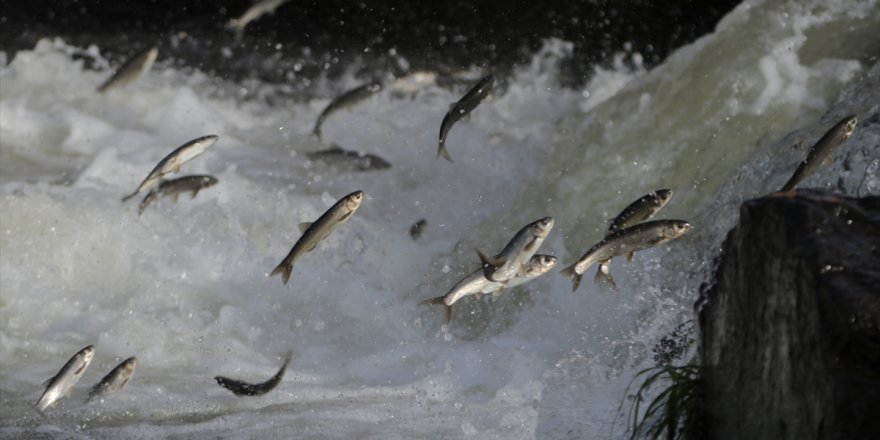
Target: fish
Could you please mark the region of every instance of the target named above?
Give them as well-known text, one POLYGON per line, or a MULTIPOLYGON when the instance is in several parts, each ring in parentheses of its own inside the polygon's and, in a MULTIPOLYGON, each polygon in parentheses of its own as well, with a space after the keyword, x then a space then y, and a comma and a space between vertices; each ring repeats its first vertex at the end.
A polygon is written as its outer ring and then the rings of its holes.
POLYGON ((447 294, 439 297, 429 298, 419 303, 424 304, 443 305, 445 312, 445 323, 449 323, 452 316, 452 305, 466 296, 474 295, 479 299, 482 294, 491 294, 493 301, 497 299, 505 289, 510 288, 526 283, 547 272, 554 267, 557 261, 556 257, 548 255, 534 255, 520 273, 506 282, 494 282, 486 278, 482 269, 477 269, 466 276, 450 289, 447 294))
POLYGON ((323 162, 329 165, 349 169, 355 171, 366 171, 387 169, 391 167, 391 163, 380 157, 372 154, 346 150, 342 149, 339 145, 334 143, 331 148, 319 151, 306 153, 310 160, 323 162))
POLYGON ((412 225, 409 232, 413 240, 416 241, 420 238, 423 233, 427 223, 426 219, 421 219, 412 225))
POLYGON ((159 185, 148 193, 139 205, 138 212, 140 216, 146 208, 148 206, 162 196, 170 196, 173 202, 177 202, 180 193, 185 192, 190 192, 193 199, 200 190, 215 185, 219 179, 209 175, 191 175, 175 179, 160 181, 159 185))
POLYGON ((681 220, 656 220, 642 223, 616 231, 592 247, 574 264, 564 269, 561 273, 571 278, 573 282, 573 292, 577 290, 583 275, 590 266, 596 263, 600 264, 600 270, 597 274, 597 278, 604 278, 614 286, 614 282, 609 273, 611 259, 616 256, 626 255, 628 260, 632 259, 634 252, 656 246, 680 237, 693 228, 688 222, 681 220))
POLYGON ((281 273, 283 284, 287 284, 296 260, 302 255, 312 250, 338 226, 351 217, 358 208, 364 196, 364 191, 358 190, 347 195, 338 201, 313 223, 306 222, 299 225, 302 234, 282 262, 270 273, 270 277, 281 273))
POLYGON ((206 135, 190 141, 177 148, 161 160, 141 183, 135 191, 131 194, 122 198, 123 203, 149 188, 160 180, 164 176, 172 172, 179 172, 181 165, 201 154, 214 144, 220 138, 215 135, 206 135))
POLYGON ((138 362, 136 357, 130 357, 119 364, 112 370, 91 389, 87 400, 90 401, 96 397, 121 391, 124 386, 129 382, 133 375, 138 362))
POLYGON ((230 20, 226 27, 234 31, 238 42, 242 39, 245 27, 251 22, 264 15, 272 13, 279 7, 289 0, 261 0, 250 6, 239 18, 230 20))
POLYGON ((857 117, 850 114, 837 123, 822 136, 810 149, 806 158, 799 165, 794 173, 781 189, 780 191, 789 191, 795 188, 797 184, 807 177, 824 161, 830 163, 832 152, 847 140, 853 133, 857 123, 857 117))
POLYGON ((447 134, 455 123, 462 118, 467 115, 483 101, 491 91, 495 81, 494 76, 490 74, 484 77, 458 101, 450 106, 448 111, 442 121, 439 134, 439 143, 437 157, 443 157, 452 163, 452 159, 445 146, 447 134))
POLYGON ((477 248, 477 253, 483 265, 486 278, 492 281, 503 282, 515 276, 537 251, 554 226, 554 218, 546 217, 528 224, 518 231, 501 252, 491 257, 487 257, 477 248))
POLYGON ((68 394, 74 385, 83 375, 90 363, 94 355, 95 349, 94 345, 89 345, 78 352, 72 357, 67 362, 56 375, 44 382, 46 388, 39 400, 35 403, 34 407, 41 412, 48 408, 61 398, 68 394))
POLYGON ((332 114, 338 110, 344 108, 349 108, 362 101, 381 91, 383 87, 381 83, 377 82, 371 82, 347 91, 343 93, 331 101, 319 116, 312 130, 312 134, 320 140, 322 136, 321 127, 324 121, 332 114))
POLYGON ((158 49, 155 47, 151 47, 124 62, 122 66, 115 71, 115 73, 100 86, 98 87, 97 91, 103 93, 109 90, 122 87, 136 80, 154 64, 158 54, 158 49))
POLYGON ((643 196, 630 204, 619 214, 612 220, 606 235, 607 236, 621 229, 640 223, 649 219, 657 212, 667 205, 673 194, 673 191, 669 189, 661 189, 643 196))
MULTIPOLYGON (((621 229, 643 222, 649 219, 669 202, 673 194, 672 190, 666 189, 661 189, 643 196, 630 204, 619 214, 612 220, 608 230, 606 233, 606 237, 621 229)), ((596 278, 606 278, 608 266, 600 266, 597 270, 596 278)))
POLYGON ((293 354, 289 351, 285 356, 284 361, 278 372, 271 378, 265 382, 257 384, 253 384, 238 380, 228 378, 221 376, 217 376, 214 378, 220 386, 229 390, 237 396, 258 396, 266 394, 277 386, 281 381, 293 354))

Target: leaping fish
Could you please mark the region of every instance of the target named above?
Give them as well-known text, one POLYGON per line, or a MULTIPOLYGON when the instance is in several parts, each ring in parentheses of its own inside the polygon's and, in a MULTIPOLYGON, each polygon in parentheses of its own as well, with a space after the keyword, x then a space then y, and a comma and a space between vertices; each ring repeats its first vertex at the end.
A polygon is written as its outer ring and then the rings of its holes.
POLYGON ((491 281, 504 282, 517 275, 523 267, 527 264, 549 234, 554 224, 554 219, 546 216, 523 227, 507 244, 500 253, 489 258, 477 249, 478 256, 483 264, 485 277, 491 281))
POLYGON ((457 102, 451 106, 441 123, 439 138, 439 143, 437 157, 443 157, 452 163, 452 160, 445 146, 447 134, 455 123, 462 118, 467 115, 483 101, 491 91, 494 84, 494 76, 490 74, 484 77, 457 102))
POLYGON ((122 362, 118 365, 91 389, 88 398, 89 401, 96 397, 121 391, 124 386, 129 382, 133 375, 138 362, 136 357, 130 357, 122 362))
POLYGON ((656 246, 682 236, 690 230, 691 226, 688 222, 680 220, 657 220, 638 224, 618 231, 608 236, 588 250, 576 263, 564 269, 561 273, 573 279, 573 291, 577 290, 583 275, 590 266, 596 263, 600 264, 600 270, 597 274, 597 278, 604 277, 614 286, 614 282, 609 273, 609 263, 614 256, 627 255, 627 259, 631 260, 634 252, 656 246))
POLYGON ((857 123, 857 117, 854 115, 849 115, 836 124, 817 141, 810 149, 805 159, 799 165, 795 172, 786 184, 782 187, 780 191, 789 191, 795 188, 799 182, 808 177, 824 160, 830 162, 831 153, 843 143, 852 135, 857 123))
POLYGON ((160 161, 132 194, 126 196, 121 200, 124 202, 144 191, 156 183, 164 176, 172 172, 179 172, 181 165, 197 156, 205 151, 215 143, 219 137, 215 135, 206 135, 190 141, 177 148, 160 161))
MULTIPOLYGON (((661 189, 643 196, 630 204, 619 214, 612 220, 605 237, 607 237, 617 231, 648 220, 668 203, 673 194, 672 190, 666 189, 661 189)), ((600 266, 597 270, 596 278, 600 278, 607 274, 608 266, 600 266)))
POLYGON ((281 274, 283 283, 287 284, 296 260, 302 255, 314 249, 320 241, 324 239, 339 225, 347 220, 358 208, 364 196, 364 192, 359 190, 351 193, 339 200, 313 223, 300 223, 299 227, 303 234, 279 265, 269 275, 281 274))
POLYGON ((69 393, 73 386, 82 376, 89 365, 93 357, 95 349, 94 345, 89 345, 81 350, 68 360, 67 362, 56 375, 44 382, 46 389, 34 406, 38 410, 42 412, 61 398, 69 393))
POLYGON ((289 0, 262 0, 255 3, 251 6, 237 19, 233 19, 227 24, 227 28, 234 30, 236 35, 236 39, 240 41, 243 36, 244 30, 249 23, 266 14, 272 13, 279 7, 289 0))
POLYGON ((208 175, 192 175, 174 179, 161 181, 158 186, 149 192, 142 201, 138 209, 139 215, 152 203, 162 196, 170 196, 175 203, 176 203, 181 192, 190 192, 193 199, 197 195, 200 190, 215 185, 218 181, 215 177, 208 175))
POLYGON ((220 386, 229 390, 238 396, 259 396, 267 393, 276 387, 281 381, 288 365, 291 359, 292 353, 288 352, 285 357, 283 364, 275 375, 267 381, 259 384, 253 384, 238 380, 228 378, 221 376, 216 376, 215 379, 220 386))
POLYGON ((611 221, 611 225, 606 233, 607 236, 619 230, 645 221, 649 219, 657 212, 667 205, 673 194, 673 191, 669 189, 661 189, 643 196, 630 204, 619 214, 611 221))
POLYGON ((313 161, 319 161, 335 167, 349 169, 353 171, 369 171, 386 169, 391 167, 391 164, 386 160, 376 155, 354 151, 344 150, 339 145, 334 143, 329 149, 306 153, 307 157, 313 161))
POLYGON ((103 93, 114 88, 118 88, 126 85, 134 81, 150 68, 157 58, 158 52, 158 48, 152 47, 140 53, 129 59, 108 79, 98 88, 98 92, 103 93))
POLYGON ((478 269, 469 274, 456 284, 446 295, 421 301, 420 304, 438 304, 444 306, 446 324, 451 320, 452 312, 452 305, 466 296, 474 295, 479 299, 482 294, 491 294, 493 299, 497 299, 506 288, 511 288, 526 283, 547 272, 554 267, 557 261, 556 257, 547 255, 534 255, 521 272, 506 282, 496 282, 488 280, 485 276, 482 269, 478 269))
POLYGON ((382 84, 378 82, 372 82, 347 91, 332 100, 322 112, 319 116, 313 128, 312 134, 320 140, 322 136, 321 127, 324 121, 333 113, 342 108, 350 108, 356 104, 368 98, 382 90, 382 84))

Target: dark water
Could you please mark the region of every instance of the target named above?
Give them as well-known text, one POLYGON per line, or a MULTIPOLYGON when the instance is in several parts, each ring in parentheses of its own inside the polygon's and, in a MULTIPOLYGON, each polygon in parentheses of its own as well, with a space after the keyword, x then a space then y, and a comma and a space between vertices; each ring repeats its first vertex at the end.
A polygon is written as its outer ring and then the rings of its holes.
POLYGON ((167 58, 233 79, 254 78, 272 82, 287 82, 302 90, 308 89, 309 80, 325 74, 331 79, 356 64, 365 78, 378 71, 399 74, 419 69, 451 74, 469 67, 491 68, 500 74, 528 60, 544 39, 553 37, 574 43, 574 53, 563 70, 562 83, 576 85, 588 79, 594 65, 608 62, 616 51, 640 52, 647 66, 657 65, 670 51, 712 30, 720 17, 739 2, 731 0, 712 2, 693 1, 606 0, 562 2, 520 1, 339 1, 289 1, 271 14, 260 17, 246 28, 244 40, 236 43, 233 33, 222 27, 231 19, 240 16, 252 3, 248 1, 175 1, 127 2, 92 0, 80 1, 3 1, 0 12, 0 47, 7 52, 31 48, 40 37, 61 36, 66 42, 84 47, 95 42, 111 59, 122 59, 150 45, 160 46, 160 60, 167 58))

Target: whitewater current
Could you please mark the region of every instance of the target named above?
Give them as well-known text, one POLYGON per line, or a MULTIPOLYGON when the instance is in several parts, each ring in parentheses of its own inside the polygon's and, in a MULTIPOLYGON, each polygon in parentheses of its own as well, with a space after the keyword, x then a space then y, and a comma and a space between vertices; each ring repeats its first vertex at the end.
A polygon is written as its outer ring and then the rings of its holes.
POLYGON ((800 186, 824 188, 856 197, 880 193, 880 8, 876 1, 745 1, 725 17, 713 32, 673 53, 663 64, 646 71, 638 53, 621 53, 579 90, 558 86, 559 62, 571 56, 571 43, 548 39, 529 64, 500 79, 491 97, 453 127, 446 142, 454 163, 435 158, 440 122, 447 110, 485 71, 470 68, 448 86, 429 71, 382 78, 387 87, 375 96, 327 118, 321 142, 310 135, 313 122, 334 95, 365 82, 349 74, 337 83, 315 80, 326 94, 307 99, 275 98, 285 86, 251 81, 236 83, 162 60, 137 82, 102 95, 94 91, 111 73, 99 47, 74 47, 59 39, 44 38, 33 49, 0 55, 0 438, 121 438, 620 438, 627 434, 618 409, 634 373, 653 364, 651 348, 668 332, 689 319, 725 234, 736 221, 739 202, 778 190, 823 131, 849 113, 861 119, 850 141, 800 186), (683 238, 610 264, 618 289, 593 283, 589 272, 577 293, 559 272, 603 237, 609 219, 639 196, 660 188, 674 189, 673 200, 656 218, 690 220, 695 229, 683 238), (559 257, 558 268, 526 285, 507 291, 496 302, 468 297, 455 304, 452 323, 445 325, 441 308, 418 302, 445 294, 460 278, 480 266, 474 248, 494 253, 524 224, 551 215, 557 223, 539 252, 559 257), (209 133, 220 136, 213 148, 184 165, 180 174, 213 174, 220 182, 195 196, 159 200, 138 216, 137 201, 121 202, 168 152, 187 141, 209 133), (341 197, 357 189, 367 194, 356 214, 296 264, 288 286, 269 274, 299 237, 298 222, 313 221, 341 197), (33 409, 46 381, 79 349, 94 343, 95 359, 71 394, 41 415, 33 409), (362 172, 310 159, 307 154, 333 144, 386 158, 391 168, 362 172), (287 351, 294 352, 286 377, 274 391, 257 398, 238 397, 213 382, 217 374, 257 383, 274 375, 287 351), (87 390, 120 361, 137 355, 138 370, 123 392, 86 403, 87 390), (407 231, 420 218, 428 223, 417 241, 407 231))

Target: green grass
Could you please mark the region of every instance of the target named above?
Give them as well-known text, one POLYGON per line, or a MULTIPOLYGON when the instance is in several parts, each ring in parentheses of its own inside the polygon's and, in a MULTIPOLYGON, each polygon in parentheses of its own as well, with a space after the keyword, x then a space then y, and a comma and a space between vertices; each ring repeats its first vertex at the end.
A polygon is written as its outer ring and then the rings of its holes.
MULTIPOLYGON (((699 367, 693 359, 689 364, 681 366, 661 365, 645 369, 636 374, 626 391, 628 395, 631 385, 643 378, 634 396, 634 400, 627 418, 631 424, 631 440, 645 438, 652 439, 681 440, 695 439, 699 437, 698 416, 700 401, 699 378, 699 367), (661 386, 659 393, 649 403, 642 415, 641 410, 650 393, 661 386)), ((618 413, 623 405, 622 401, 618 413)))

